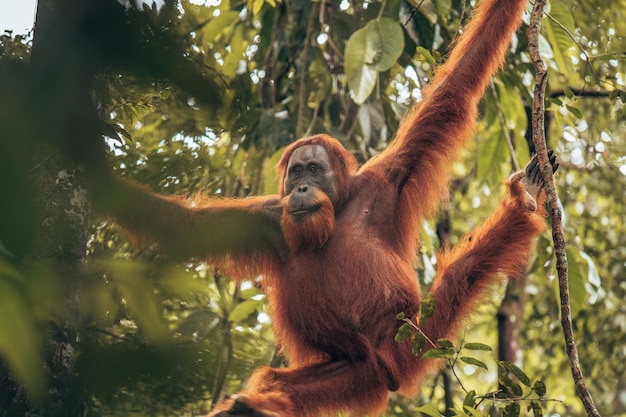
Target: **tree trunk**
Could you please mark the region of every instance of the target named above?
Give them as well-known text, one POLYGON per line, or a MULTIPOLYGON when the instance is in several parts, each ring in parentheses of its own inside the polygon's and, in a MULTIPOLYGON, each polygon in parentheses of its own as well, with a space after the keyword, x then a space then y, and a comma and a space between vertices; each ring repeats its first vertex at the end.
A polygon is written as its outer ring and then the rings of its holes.
POLYGON ((514 363, 520 367, 522 363, 520 344, 520 336, 522 327, 524 307, 526 300, 526 294, 525 289, 527 281, 527 276, 512 279, 508 282, 505 295, 499 308, 497 313, 498 335, 498 359, 514 363))
MULTIPOLYGON (((443 417, 451 417, 455 415, 454 408, 454 400, 455 386, 454 379, 452 378, 450 369, 445 368, 440 371, 440 375, 442 378, 442 384, 444 391, 444 395, 445 409, 443 413, 443 417)), ((446 248, 450 247, 451 220, 450 215, 450 206, 448 205, 442 212, 439 219, 436 224, 436 232, 439 239, 440 248, 446 248)), ((452 185, 452 189, 458 188, 458 181, 452 185)))
POLYGON ((77 331, 72 323, 79 323, 77 303, 80 297, 75 285, 80 268, 85 260, 89 221, 89 206, 87 198, 84 171, 76 160, 74 152, 81 148, 80 143, 89 140, 96 114, 90 96, 92 74, 77 43, 81 17, 86 7, 85 3, 71 0, 39 0, 36 19, 32 56, 33 73, 42 86, 48 87, 48 93, 43 96, 43 104, 48 111, 40 122, 49 123, 56 127, 51 133, 49 140, 39 148, 36 157, 45 163, 37 162, 37 168, 33 173, 33 178, 39 189, 40 205, 44 219, 37 247, 37 257, 44 262, 53 266, 56 273, 61 277, 67 310, 72 320, 50 317, 50 343, 45 354, 50 380, 51 403, 46 414, 53 416, 83 416, 86 408, 82 403, 75 381, 75 354, 78 348, 77 331))
MULTIPOLYGON (((77 304, 80 296, 75 285, 80 268, 84 261, 88 234, 89 207, 82 173, 70 158, 58 154, 50 158, 34 172, 33 179, 40 191, 40 204, 42 220, 36 256, 39 261, 48 266, 58 275, 63 286, 62 290, 65 295, 65 306, 70 317, 57 317, 51 316, 49 340, 44 356, 49 377, 49 390, 51 403, 47 407, 46 416, 82 416, 84 407, 81 403, 73 382, 75 378, 74 365, 76 352, 78 348, 77 332, 72 323, 76 323, 79 319, 77 304)), ((38 151, 36 155, 43 156, 38 151)))
POLYGON ((90 96, 91 71, 84 54, 78 45, 81 14, 89 2, 69 0, 39 0, 38 4, 29 74, 30 96, 24 101, 23 118, 20 122, 29 125, 13 138, 22 150, 29 149, 20 165, 28 165, 30 189, 34 197, 31 202, 36 208, 33 218, 34 233, 27 250, 20 254, 22 264, 38 264, 60 279, 65 300, 64 311, 68 313, 56 316, 57 312, 50 312, 49 333, 42 354, 48 379, 48 401, 43 410, 38 410, 30 401, 25 389, 12 380, 8 371, 0 363, 0 388, 3 392, 1 407, 4 415, 59 416, 75 417, 85 415, 86 408, 80 398, 80 388, 76 387, 74 365, 78 342, 75 324, 79 322, 77 304, 80 296, 75 285, 81 267, 84 262, 88 235, 89 212, 84 173, 76 159, 83 148, 81 144, 97 137, 96 111, 90 96))

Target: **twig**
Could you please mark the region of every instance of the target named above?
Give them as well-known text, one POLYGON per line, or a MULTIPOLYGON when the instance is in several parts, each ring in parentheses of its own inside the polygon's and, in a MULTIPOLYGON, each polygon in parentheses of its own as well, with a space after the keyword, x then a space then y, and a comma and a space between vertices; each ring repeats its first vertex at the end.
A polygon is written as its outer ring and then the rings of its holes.
POLYGON ((413 18, 424 2, 424 0, 421 0, 419 4, 415 7, 412 10, 409 16, 404 24, 406 26, 413 18))
POLYGON ((321 106, 321 101, 318 100, 316 105, 309 125, 307 129, 304 133, 305 137, 309 136, 312 134, 315 123, 319 115, 319 111, 321 106))
POLYGON ((383 16, 383 12, 384 12, 387 0, 382 0, 381 3, 380 9, 378 15, 377 14, 377 19, 380 20, 383 16))
POLYGON ((409 324, 414 330, 423 336, 426 341, 430 344, 432 348, 436 348, 437 344, 430 339, 421 329, 418 325, 408 318, 404 318, 402 321, 409 324))
POLYGON ((564 233, 563 233, 561 204, 556 191, 552 169, 547 154, 547 148, 544 130, 545 104, 545 90, 547 79, 547 70, 539 51, 539 36, 546 0, 535 0, 528 30, 529 50, 536 73, 532 111, 533 140, 538 157, 545 186, 550 213, 553 236, 557 261, 556 265, 559 284, 561 311, 561 321, 567 352, 574 381, 577 389, 578 395, 584 406, 588 416, 599 417, 601 416, 596 407, 584 380, 580 366, 577 348, 574 338, 573 331, 568 283, 568 272, 564 233))

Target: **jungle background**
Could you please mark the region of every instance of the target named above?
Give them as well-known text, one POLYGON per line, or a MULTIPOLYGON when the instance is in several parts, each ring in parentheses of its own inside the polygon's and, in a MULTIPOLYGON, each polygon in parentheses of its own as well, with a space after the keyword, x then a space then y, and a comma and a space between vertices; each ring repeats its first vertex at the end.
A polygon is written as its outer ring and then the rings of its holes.
MULTIPOLYGON (((88 177, 111 170, 163 194, 244 196, 276 192, 273 167, 283 147, 299 137, 324 131, 336 137, 363 162, 387 146, 406 108, 420 100, 420 93, 470 13, 474 2, 462 0, 206 0, 167 0, 156 3, 115 0, 39 0, 35 30, 27 33, 3 32, 0 43, 0 416, 191 416, 209 412, 212 402, 240 389, 256 366, 279 363, 266 304, 256 276, 237 285, 205 263, 174 264, 148 250, 133 248, 111 223, 90 210, 88 177)), ((557 151, 561 164, 557 178, 564 214, 574 325, 583 371, 599 410, 606 416, 626 416, 626 230, 624 208, 626 193, 626 0, 550 0, 543 23, 541 50, 549 68, 546 132, 549 146, 557 151)), ((416 399, 393 397, 386 416, 445 415, 585 415, 573 385, 561 332, 553 250, 549 230, 539 240, 527 274, 499 289, 473 320, 447 360, 447 367, 427 380, 416 399)), ((533 149, 528 118, 534 76, 527 49, 528 12, 510 50, 502 72, 494 79, 483 100, 475 139, 453 170, 451 198, 436 217, 424 223, 415 277, 427 288, 436 270, 436 251, 476 226, 493 210, 505 190, 501 182, 527 161, 533 149)))

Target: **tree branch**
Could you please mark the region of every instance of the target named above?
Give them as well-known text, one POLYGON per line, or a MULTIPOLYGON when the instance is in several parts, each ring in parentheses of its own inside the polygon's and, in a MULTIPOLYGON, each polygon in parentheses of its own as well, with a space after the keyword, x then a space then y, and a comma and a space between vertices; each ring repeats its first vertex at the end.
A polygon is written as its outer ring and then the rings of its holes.
POLYGON ((578 394, 584 406, 588 416, 601 417, 588 389, 581 371, 577 348, 574 338, 571 314, 570 299, 568 283, 568 266, 565 248, 566 244, 563 231, 561 204, 556 189, 551 165, 548 158, 544 127, 545 107, 545 90, 547 79, 547 70, 539 52, 539 36, 546 0, 535 0, 528 30, 529 50, 536 72, 536 79, 532 109, 533 139, 545 185, 545 189, 549 206, 556 255, 561 307, 561 319, 567 352, 573 377, 578 394))
MULTIPOLYGON (((610 96, 610 92, 606 90, 593 90, 581 88, 570 88, 569 90, 577 97, 603 98, 610 96)), ((565 89, 557 89, 559 90, 554 90, 550 92, 549 98, 555 98, 562 97, 567 95, 565 89)))

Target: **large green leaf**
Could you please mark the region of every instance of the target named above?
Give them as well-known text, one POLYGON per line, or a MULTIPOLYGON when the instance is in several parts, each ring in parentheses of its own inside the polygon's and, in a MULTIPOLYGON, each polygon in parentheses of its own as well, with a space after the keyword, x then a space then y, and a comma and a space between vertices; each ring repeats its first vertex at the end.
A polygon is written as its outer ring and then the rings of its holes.
POLYGON ((358 104, 362 104, 370 95, 374 90, 377 80, 377 72, 367 65, 368 62, 374 62, 377 49, 372 45, 368 35, 367 27, 355 31, 347 41, 345 52, 345 70, 352 99, 358 104))
POLYGON ((0 276, 0 354, 10 367, 19 381, 25 385, 33 396, 40 399, 45 390, 44 374, 38 350, 39 339, 32 315, 31 309, 15 284, 7 280, 5 273, 9 265, 4 263, 0 276))
POLYGON ((547 37, 551 45, 555 63, 562 73, 568 73, 571 69, 572 65, 571 60, 567 59, 567 50, 574 44, 569 33, 573 33, 575 26, 573 17, 568 7, 559 0, 551 0, 550 5, 550 15, 552 19, 544 19, 544 23, 547 37))
POLYGON ((352 98, 357 104, 361 104, 372 94, 378 79, 378 72, 386 71, 394 65, 404 48, 404 38, 402 30, 397 22, 389 18, 382 18, 370 22, 364 27, 353 33, 346 43, 345 56, 345 72, 348 79, 348 84, 352 98))
POLYGON ((367 31, 367 36, 371 39, 371 43, 377 47, 374 61, 367 63, 371 69, 381 72, 389 69, 394 65, 404 49, 404 37, 402 29, 396 21, 390 18, 383 18, 379 20, 375 20, 368 23, 365 27, 367 31))
POLYGON ((255 312, 260 311, 264 304, 264 301, 262 300, 249 299, 241 302, 232 311, 229 316, 229 320, 235 323, 239 323, 246 319, 255 312))

